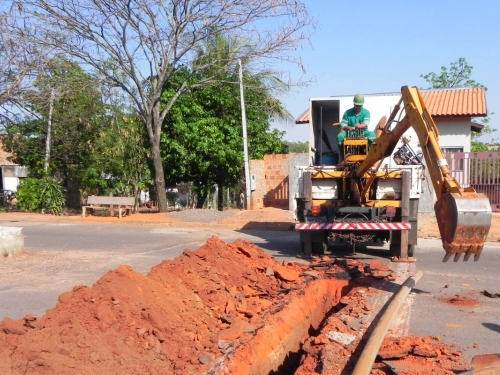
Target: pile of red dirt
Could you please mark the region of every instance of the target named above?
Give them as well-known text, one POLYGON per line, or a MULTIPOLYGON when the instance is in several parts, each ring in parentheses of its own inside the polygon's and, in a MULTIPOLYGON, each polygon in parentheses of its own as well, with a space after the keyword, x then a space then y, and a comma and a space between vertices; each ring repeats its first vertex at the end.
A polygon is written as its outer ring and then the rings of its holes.
MULTIPOLYGON (((332 339, 306 339, 310 329, 319 329, 324 318, 336 305, 342 304, 344 313, 351 321, 349 326, 336 315, 328 320, 334 329, 346 333, 351 331, 356 319, 362 319, 370 309, 362 297, 394 279, 394 275, 372 277, 371 272, 380 272, 380 265, 368 265, 360 261, 323 258, 304 267, 295 263, 281 264, 250 242, 241 240, 228 245, 214 236, 195 252, 187 250, 175 260, 167 260, 153 268, 148 275, 142 275, 125 265, 110 271, 91 287, 79 286, 60 296, 57 306, 39 318, 29 314, 20 320, 4 319, 0 324, 0 374, 122 374, 168 374, 175 375, 202 374, 268 374, 278 368, 289 352, 298 352, 303 346, 306 350, 303 363, 319 361, 312 348, 332 348, 332 339)), ((331 353, 337 363, 347 363, 355 346, 340 344, 331 353)))
MULTIPOLYGON (((79 286, 59 297, 59 303, 40 318, 28 315, 17 321, 7 318, 0 323, 0 374, 202 374, 215 368, 225 357, 233 356, 236 348, 240 351, 244 343, 256 336, 267 325, 280 326, 274 320, 293 298, 307 297, 306 285, 317 278, 318 274, 308 275, 305 268, 294 263, 281 264, 251 243, 241 240, 229 245, 214 237, 195 252, 188 250, 174 260, 167 260, 153 268, 148 275, 143 275, 126 266, 122 266, 106 274, 91 287, 79 286)), ((330 305, 338 304, 342 283, 333 294, 336 298, 330 305)), ((318 296, 324 300, 326 287, 318 289, 318 296)), ((307 313, 307 309, 299 310, 295 314, 307 313)), ((282 334, 278 328, 276 338, 282 334)), ((252 352, 252 345, 246 349, 252 352)))

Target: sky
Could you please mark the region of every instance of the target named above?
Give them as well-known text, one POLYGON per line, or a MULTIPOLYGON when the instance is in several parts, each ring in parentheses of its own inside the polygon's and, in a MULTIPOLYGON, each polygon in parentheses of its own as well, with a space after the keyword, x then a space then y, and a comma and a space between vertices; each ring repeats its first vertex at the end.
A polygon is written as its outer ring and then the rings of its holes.
MULTIPOLYGON (((305 44, 295 52, 301 55, 307 70, 304 79, 314 81, 309 87, 298 90, 291 90, 287 95, 280 98, 294 118, 298 118, 309 107, 309 98, 335 96, 399 92, 402 86, 415 86, 426 89, 430 86, 420 75, 432 72, 439 74, 442 66, 448 68, 462 57, 473 67, 471 79, 487 87, 486 100, 490 127, 497 130, 487 141, 492 137, 500 140, 500 1, 494 0, 421 0, 417 2, 401 0, 302 0, 315 22, 309 44, 305 44)), ((277 124, 273 126, 286 132, 284 140, 305 142, 308 137, 307 125, 277 124)), ((299 79, 303 73, 296 67, 287 67, 293 79, 299 79)))

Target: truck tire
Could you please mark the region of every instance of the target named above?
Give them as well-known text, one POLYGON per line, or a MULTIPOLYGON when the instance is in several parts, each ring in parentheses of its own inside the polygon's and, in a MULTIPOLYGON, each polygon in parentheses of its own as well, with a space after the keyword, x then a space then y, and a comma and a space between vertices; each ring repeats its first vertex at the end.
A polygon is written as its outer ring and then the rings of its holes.
POLYGON ((313 242, 313 253, 316 254, 320 255, 324 255, 326 251, 328 246, 327 242, 323 241, 325 242, 313 242))
POLYGON ((415 249, 416 246, 413 243, 412 245, 408 245, 408 257, 414 257, 415 249))

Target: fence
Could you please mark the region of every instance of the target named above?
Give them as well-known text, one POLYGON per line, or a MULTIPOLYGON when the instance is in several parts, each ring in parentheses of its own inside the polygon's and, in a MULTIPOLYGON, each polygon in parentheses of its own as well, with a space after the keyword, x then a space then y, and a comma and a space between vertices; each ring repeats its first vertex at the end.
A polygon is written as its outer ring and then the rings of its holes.
POLYGON ((485 194, 489 199, 493 211, 500 212, 500 152, 468 152, 458 153, 446 153, 445 156, 448 162, 452 175, 459 183, 463 187, 472 187, 478 192, 485 194))

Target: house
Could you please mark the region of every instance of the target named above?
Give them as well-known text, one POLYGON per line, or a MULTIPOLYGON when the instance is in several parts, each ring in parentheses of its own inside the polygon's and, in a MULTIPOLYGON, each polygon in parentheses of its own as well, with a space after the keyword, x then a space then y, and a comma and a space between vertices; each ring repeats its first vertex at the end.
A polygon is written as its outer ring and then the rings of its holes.
MULTIPOLYGON (((485 91, 483 88, 464 88, 458 89, 420 90, 421 96, 437 127, 440 135, 439 142, 444 152, 471 152, 471 131, 480 132, 484 126, 472 122, 472 117, 483 117, 487 115, 485 91)), ((314 111, 322 114, 324 129, 331 139, 339 130, 329 126, 340 121, 344 111, 352 107, 353 94, 347 96, 336 96, 311 99, 311 103, 315 105, 324 105, 323 111, 314 111)), ((370 128, 374 127, 383 116, 388 117, 401 97, 401 93, 389 93, 385 94, 365 94, 365 107, 371 112, 371 123, 370 128)), ((305 113, 296 120, 296 124, 309 124, 311 109, 307 109, 305 113)), ((413 136, 415 149, 418 153, 418 146, 414 132, 411 128, 409 132, 413 136)))
MULTIPOLYGON (((438 129, 440 146, 445 153, 465 153, 471 151, 471 132, 477 132, 482 130, 482 125, 471 122, 473 118, 486 116, 487 112, 485 92, 484 88, 462 88, 458 89, 420 90, 422 98, 438 129)), ((310 159, 307 155, 299 154, 291 154, 287 156, 273 155, 268 156, 262 161, 252 161, 250 170, 256 181, 256 199, 252 198, 253 208, 259 208, 263 205, 294 208, 294 198, 296 186, 294 171, 296 166, 308 165, 310 159)), ((336 147, 336 137, 340 127, 331 125, 339 123, 345 110, 352 107, 353 94, 344 96, 335 96, 310 99, 310 105, 321 106, 313 111, 321 117, 312 121, 323 123, 326 137, 316 137, 316 139, 327 138, 332 147, 336 147)), ((383 116, 389 117, 393 109, 401 97, 401 93, 384 93, 380 94, 365 94, 365 107, 371 112, 371 122, 370 129, 374 128, 383 116)), ((433 212, 435 196, 429 174, 423 184, 424 188, 420 201, 420 212, 433 212)), ((412 128, 406 134, 411 136, 410 146, 419 154, 420 150, 417 137, 412 128)), ((296 124, 309 124, 311 109, 310 107, 296 120, 296 124)), ((328 145, 322 140, 322 144, 315 144, 316 150, 328 151, 328 145)), ((309 141, 313 140, 312 127, 310 127, 309 141)))
POLYGON ((11 154, 5 151, 4 150, 3 142, 3 138, 4 137, 0 136, 0 190, 10 190, 15 192, 20 182, 20 178, 27 177, 28 172, 26 167, 21 166, 17 165, 9 160, 11 154))

